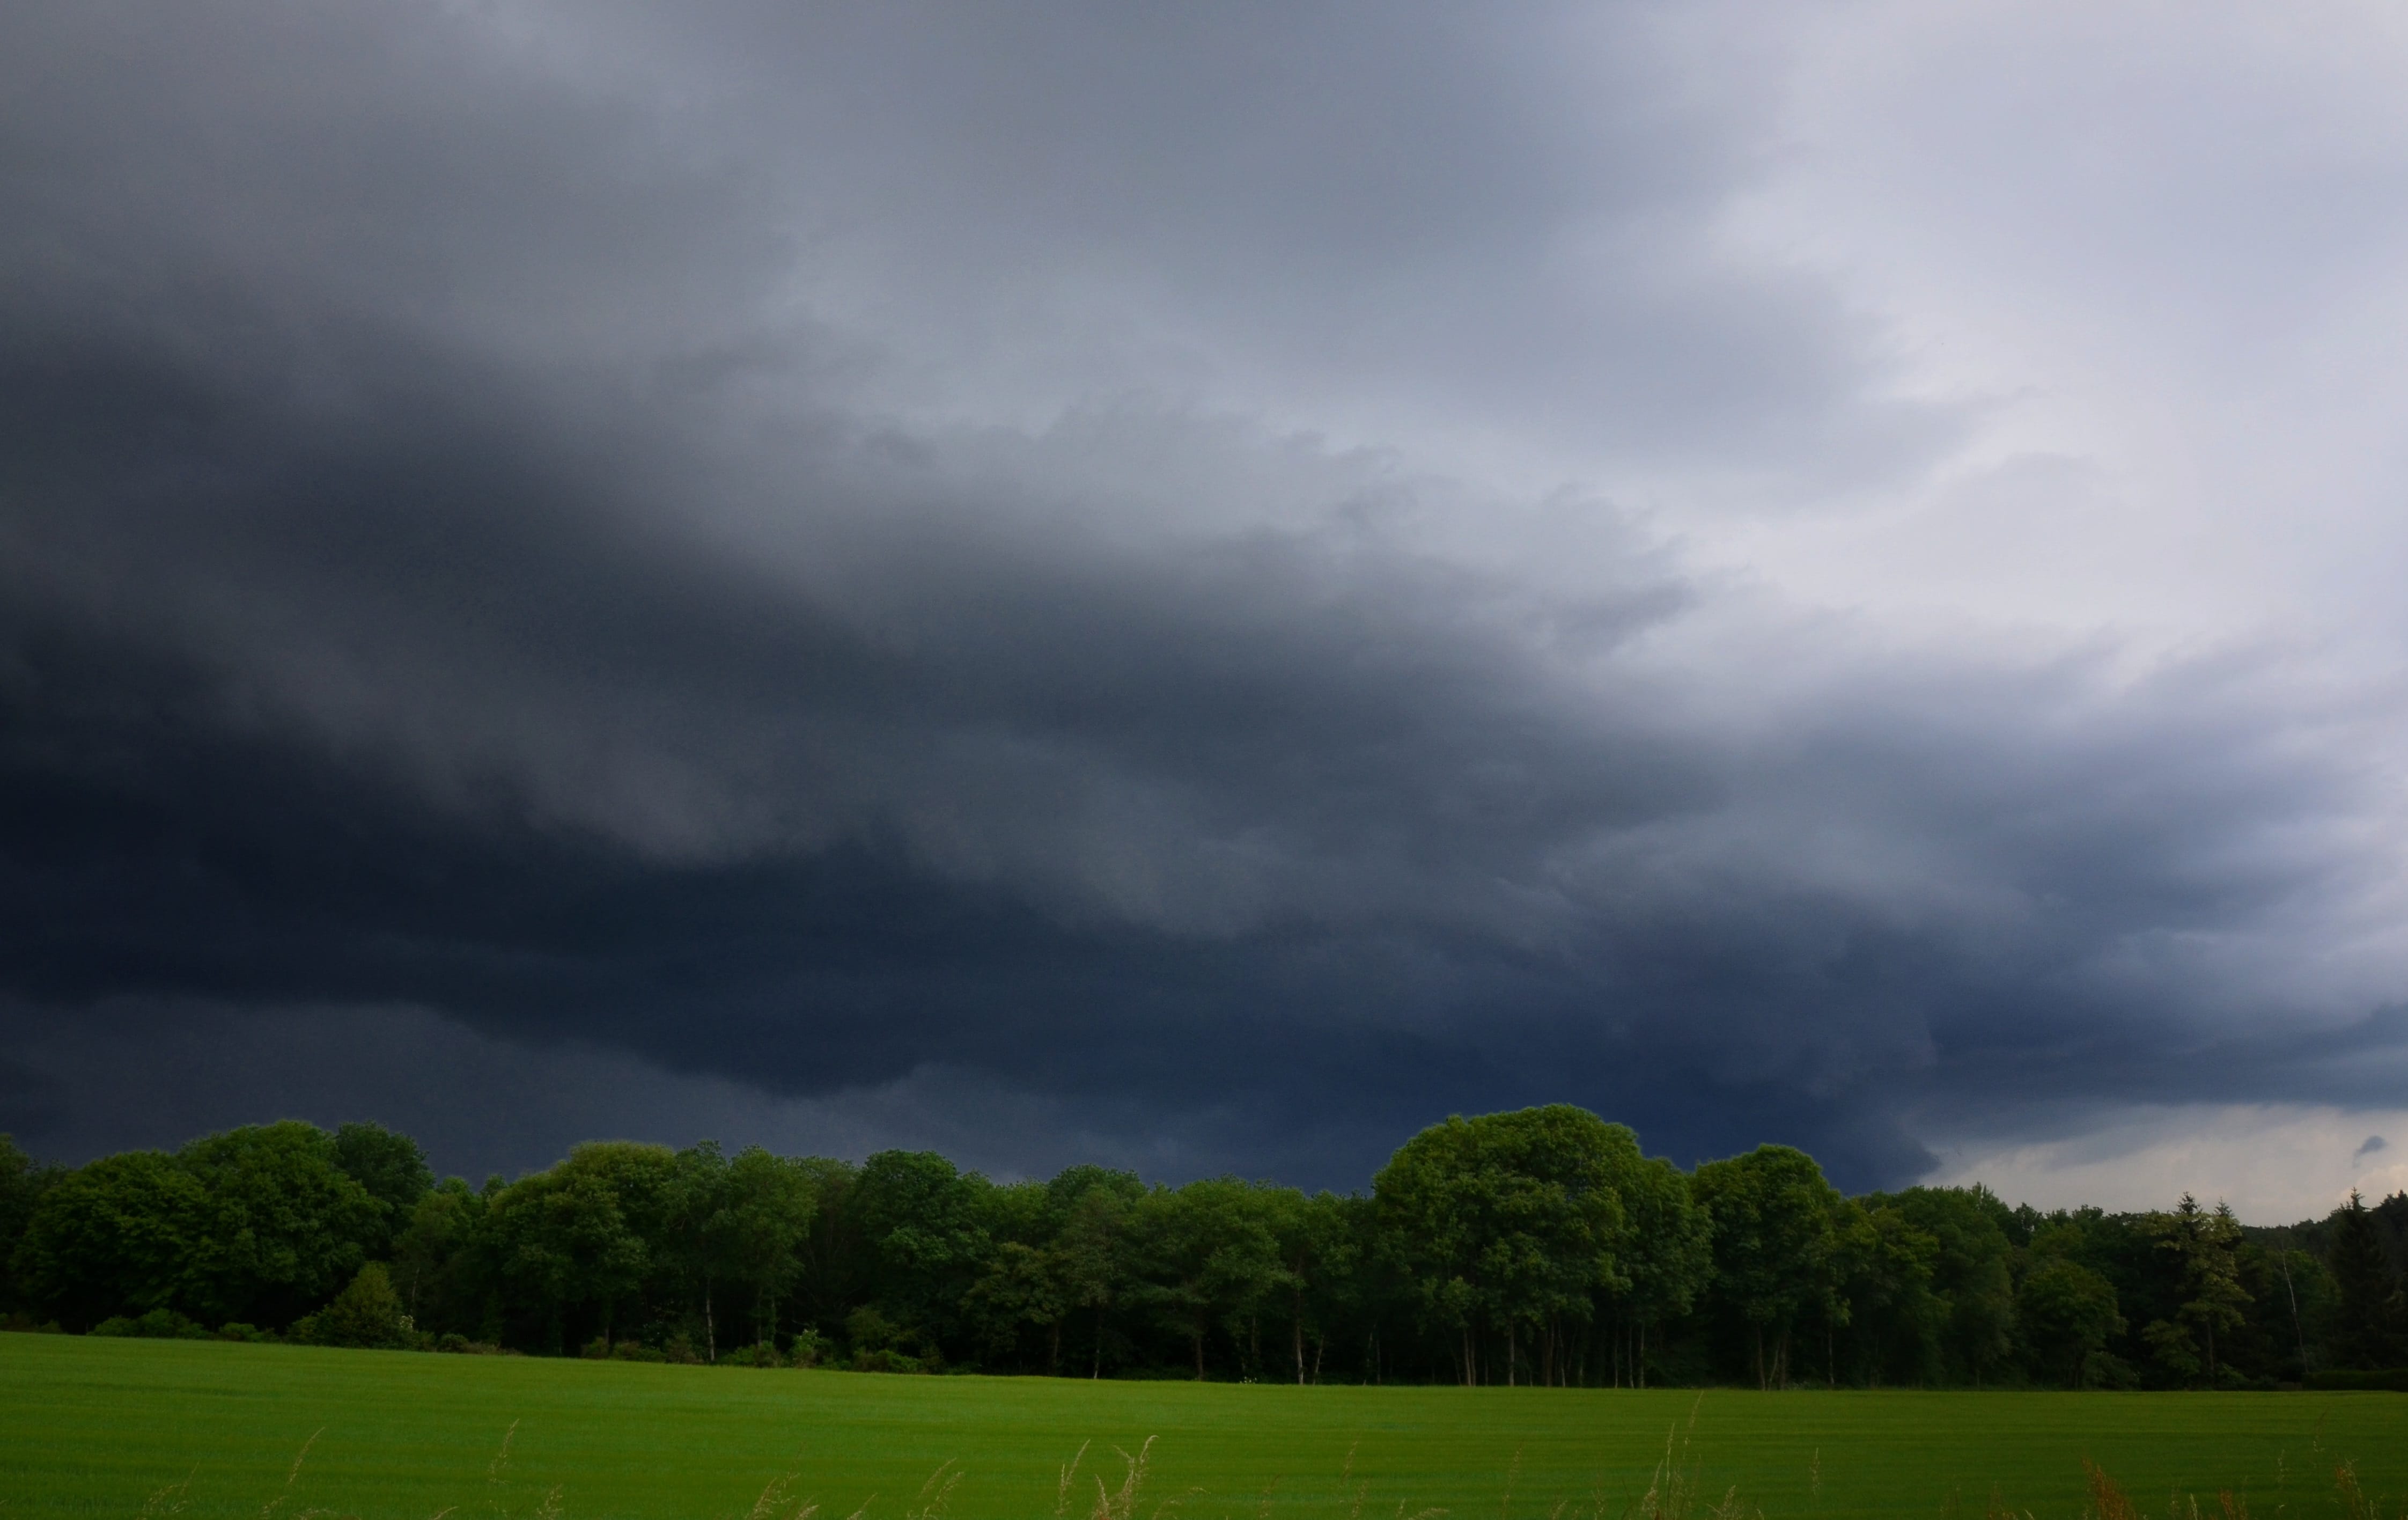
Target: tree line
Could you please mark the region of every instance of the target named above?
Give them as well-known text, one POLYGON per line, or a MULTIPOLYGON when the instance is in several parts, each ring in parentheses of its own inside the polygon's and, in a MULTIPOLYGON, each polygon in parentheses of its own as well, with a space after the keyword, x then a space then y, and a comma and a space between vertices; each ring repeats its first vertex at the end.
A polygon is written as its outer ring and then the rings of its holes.
POLYGON ((1048 1180, 997 1183, 927 1152, 885 1151, 861 1162, 612 1141, 580 1145, 553 1167, 509 1181, 436 1180, 416 1142, 373 1124, 246 1126, 165 1152, 128 1151, 73 1169, 39 1166, 0 1136, 0 1311, 9 1327, 904 1371, 977 1370, 1093 1377, 1606 1385, 1680 1384, 2127 1387, 2275 1386, 2332 1369, 2390 1368, 2408 1360, 2401 1277, 2408 1194, 2278 1230, 2252 1229, 2190 1197, 2146 1213, 2011 1208, 1978 1185, 1842 1196, 1804 1152, 1776 1144, 1687 1169, 1643 1154, 1631 1129, 1556 1104, 1432 1125, 1405 1142, 1362 1194, 1312 1193, 1226 1176, 1169 1187, 1101 1167, 1075 1166, 1048 1180))

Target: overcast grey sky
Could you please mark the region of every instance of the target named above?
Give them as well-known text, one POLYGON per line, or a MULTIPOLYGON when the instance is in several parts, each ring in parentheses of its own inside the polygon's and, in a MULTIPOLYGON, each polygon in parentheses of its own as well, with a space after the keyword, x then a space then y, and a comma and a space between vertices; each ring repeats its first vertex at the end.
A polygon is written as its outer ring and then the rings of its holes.
POLYGON ((515 1171, 600 1134, 843 1152, 924 1144, 1004 1174, 1103 1159, 1169 1180, 1227 1169, 1344 1188, 1440 1114, 1566 1098, 1686 1162, 1773 1140, 1807 1146, 1849 1187, 1987 1177, 2012 1198, 2143 1205, 2188 1187, 2272 1219, 2408 1183, 2408 955, 2400 867, 2408 738, 2408 21, 2388 7, 527 4, 29 3, 0 19, 0 1126, 64 1159, 273 1116, 377 1117, 419 1133, 447 1169, 515 1171))

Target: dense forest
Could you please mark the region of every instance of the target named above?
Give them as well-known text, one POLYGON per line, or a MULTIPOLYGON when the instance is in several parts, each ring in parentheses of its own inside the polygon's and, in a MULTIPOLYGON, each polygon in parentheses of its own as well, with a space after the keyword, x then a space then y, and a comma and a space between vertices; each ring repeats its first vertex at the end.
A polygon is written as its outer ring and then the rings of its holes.
POLYGON ((1919 1187, 1847 1198, 1803 1152, 1775 1145, 1686 1170, 1643 1154, 1630 1129, 1560 1105, 1439 1123, 1402 1145, 1364 1193, 1340 1197, 1223 1177, 1170 1187, 1087 1165, 1045 1181, 996 1183, 931 1153, 884 1152, 862 1162, 620 1142, 582 1144, 552 1168, 509 1182, 436 1181, 414 1141, 374 1125, 267 1124, 65 1169, 40 1166, 0 1136, 0 1312, 9 1327, 879 1370, 1349 1382, 2266 1387, 2407 1361, 2408 1194, 2284 1229, 2251 1229, 2187 1197, 2160 1212, 2011 1209, 1985 1189, 1919 1187))

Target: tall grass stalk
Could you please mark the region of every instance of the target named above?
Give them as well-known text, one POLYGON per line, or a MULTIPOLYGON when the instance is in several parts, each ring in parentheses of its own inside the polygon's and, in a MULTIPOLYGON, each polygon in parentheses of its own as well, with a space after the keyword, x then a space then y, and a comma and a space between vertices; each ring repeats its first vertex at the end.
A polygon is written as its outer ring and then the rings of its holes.
POLYGON ((1054 1520, 1068 1520, 1069 1499, 1079 1468, 1091 1443, 1083 1441, 1069 1462, 1061 1468, 1054 1509, 1054 1520))
POLYGON ((262 1520, 271 1520, 275 1514, 291 1498, 309 1452, 325 1429, 322 1426, 304 1442, 292 1462, 284 1486, 279 1493, 263 1506, 261 1513, 262 1520))

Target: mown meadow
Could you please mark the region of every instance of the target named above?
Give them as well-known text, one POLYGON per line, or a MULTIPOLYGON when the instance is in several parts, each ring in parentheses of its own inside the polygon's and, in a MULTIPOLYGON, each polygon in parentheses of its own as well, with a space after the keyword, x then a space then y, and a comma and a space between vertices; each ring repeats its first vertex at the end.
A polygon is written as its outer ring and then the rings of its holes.
POLYGON ((2408 1492, 2408 1396, 2386 1393, 1971 1393, 1326 1386, 878 1375, 538 1358, 443 1356, 298 1346, 0 1334, 0 1518, 117 1515, 129 1519, 586 1520, 590 1517, 791 1520, 815 1503, 818 1520, 1095 1516, 1101 1495, 1113 1520, 1390 1520, 1441 1510, 1455 1520, 1618 1520, 1631 1515, 1791 1517, 2028 1515, 2047 1520, 2096 1512, 2086 1459, 2118 1480, 2136 1510, 2114 1520, 2400 1516, 2408 1492), (1131 1503, 1122 1454, 1148 1451, 1147 1473, 1131 1503), (2346 1464, 2361 1500, 2335 1484, 2346 1464))

